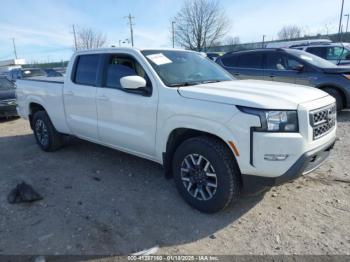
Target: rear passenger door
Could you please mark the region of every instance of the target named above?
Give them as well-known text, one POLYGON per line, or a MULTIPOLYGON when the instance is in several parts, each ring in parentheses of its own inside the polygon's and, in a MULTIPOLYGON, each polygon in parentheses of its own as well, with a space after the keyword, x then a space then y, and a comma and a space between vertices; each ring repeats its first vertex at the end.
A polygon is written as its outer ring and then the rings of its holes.
POLYGON ((248 52, 246 53, 236 54, 232 54, 232 56, 226 59, 222 59, 222 63, 224 64, 226 70, 227 70, 235 77, 239 79, 253 79, 264 80, 263 60, 263 56, 262 52, 248 52))
POLYGON ((79 137, 94 141, 98 140, 97 120, 96 97, 96 91, 100 75, 99 73, 101 54, 88 54, 86 55, 80 55, 76 57, 72 70, 71 78, 66 80, 63 93, 66 118, 67 123, 73 134, 79 137))

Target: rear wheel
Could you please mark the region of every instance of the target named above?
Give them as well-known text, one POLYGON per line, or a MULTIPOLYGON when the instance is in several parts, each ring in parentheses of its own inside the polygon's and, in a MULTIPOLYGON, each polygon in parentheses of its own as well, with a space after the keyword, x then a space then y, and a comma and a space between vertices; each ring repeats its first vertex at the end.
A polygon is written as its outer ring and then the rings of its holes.
POLYGON ((33 122, 32 126, 33 126, 34 135, 38 144, 42 150, 49 152, 50 151, 54 151, 62 147, 63 143, 63 135, 56 131, 56 130, 51 121, 49 117, 45 111, 39 111, 34 114, 33 118, 33 122))
POLYGON ((217 212, 225 208, 232 202, 237 200, 239 196, 241 186, 239 170, 231 152, 224 143, 217 139, 204 136, 189 139, 182 143, 177 149, 174 155, 173 164, 173 172, 176 185, 179 192, 186 201, 193 207, 203 212, 210 213, 217 212))
POLYGON ((326 92, 335 98, 336 102, 337 110, 338 111, 342 110, 344 106, 343 103, 343 99, 342 95, 339 91, 334 88, 330 87, 326 87, 326 88, 321 89, 326 92))

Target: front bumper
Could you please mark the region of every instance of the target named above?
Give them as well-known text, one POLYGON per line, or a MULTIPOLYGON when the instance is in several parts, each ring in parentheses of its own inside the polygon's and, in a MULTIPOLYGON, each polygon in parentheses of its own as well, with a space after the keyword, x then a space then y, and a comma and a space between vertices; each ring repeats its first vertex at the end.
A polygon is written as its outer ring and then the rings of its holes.
POLYGON ((249 193, 253 192, 257 192, 269 187, 280 185, 284 183, 295 179, 304 174, 308 174, 320 166, 328 157, 332 148, 334 147, 335 142, 335 138, 329 142, 319 147, 305 153, 286 171, 283 175, 275 177, 266 177, 250 175, 242 175, 244 190, 249 193))

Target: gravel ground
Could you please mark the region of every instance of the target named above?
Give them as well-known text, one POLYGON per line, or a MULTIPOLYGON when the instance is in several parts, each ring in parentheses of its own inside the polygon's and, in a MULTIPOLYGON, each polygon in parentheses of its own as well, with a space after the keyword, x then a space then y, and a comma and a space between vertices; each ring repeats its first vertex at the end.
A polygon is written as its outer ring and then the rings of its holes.
POLYGON ((44 255, 63 254, 102 254, 128 254, 156 246, 160 247, 157 254, 340 254, 350 254, 350 170, 350 111, 344 111, 339 114, 339 140, 330 157, 324 165, 314 172, 293 182, 274 188, 262 195, 254 197, 246 197, 227 211, 212 215, 202 214, 186 205, 178 194, 172 180, 164 179, 162 168, 157 164, 110 149, 77 139, 71 139, 65 149, 52 153, 41 152, 36 144, 26 121, 20 119, 0 121, 0 254, 44 255), (11 205, 7 203, 7 194, 22 179, 33 186, 45 199, 34 203, 11 205))

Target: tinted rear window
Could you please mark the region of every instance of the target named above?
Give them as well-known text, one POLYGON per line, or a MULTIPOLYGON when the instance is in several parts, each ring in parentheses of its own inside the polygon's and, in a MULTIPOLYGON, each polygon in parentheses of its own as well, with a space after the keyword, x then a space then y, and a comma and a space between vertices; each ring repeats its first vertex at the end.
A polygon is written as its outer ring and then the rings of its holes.
POLYGON ((14 87, 13 83, 8 80, 5 78, 0 78, 0 90, 2 90, 13 89, 14 87))
POLYGON ((262 63, 263 57, 262 53, 249 53, 245 54, 241 54, 239 57, 238 63, 238 67, 243 68, 249 68, 258 69, 262 69, 262 63))
POLYGON ((79 59, 78 60, 76 66, 75 77, 74 82, 78 84, 85 85, 90 85, 92 86, 96 84, 96 80, 98 67, 99 59, 99 55, 82 55, 77 58, 79 59))
POLYGON ((327 53, 327 48, 321 47, 309 47, 311 48, 307 48, 306 51, 313 54, 326 59, 327 53))
POLYGON ((228 56, 224 56, 219 59, 222 61, 222 62, 224 66, 232 67, 236 67, 237 65, 238 60, 238 56, 236 55, 226 55, 228 56))

